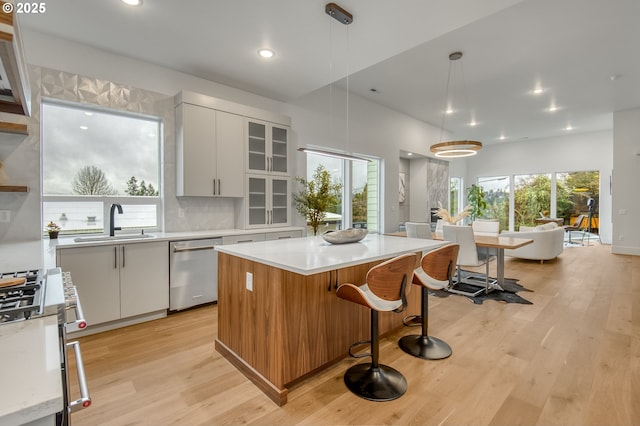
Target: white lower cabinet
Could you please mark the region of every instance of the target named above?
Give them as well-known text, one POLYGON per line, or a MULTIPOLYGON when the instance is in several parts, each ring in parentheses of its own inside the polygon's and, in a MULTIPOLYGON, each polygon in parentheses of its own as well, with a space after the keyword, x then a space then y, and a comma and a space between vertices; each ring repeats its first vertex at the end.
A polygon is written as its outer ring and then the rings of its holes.
POLYGON ((78 290, 79 296, 88 324, 93 325, 126 318, 166 309, 169 305, 168 270, 168 241, 99 246, 67 248, 58 250, 58 262, 63 271, 69 271, 78 290))
POLYGON ((268 232, 265 235, 265 239, 268 240, 275 240, 282 239, 297 238, 302 237, 302 230, 294 230, 290 231, 268 232))

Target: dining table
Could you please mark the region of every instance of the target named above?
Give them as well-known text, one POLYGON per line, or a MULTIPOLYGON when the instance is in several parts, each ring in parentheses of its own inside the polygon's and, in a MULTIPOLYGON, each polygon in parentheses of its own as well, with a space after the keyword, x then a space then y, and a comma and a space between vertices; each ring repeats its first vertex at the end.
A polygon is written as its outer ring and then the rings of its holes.
POLYGON ((474 239, 477 247, 482 247, 488 250, 493 248, 497 250, 497 275, 495 284, 490 284, 490 287, 499 290, 504 290, 503 286, 505 281, 504 272, 504 249, 516 249, 533 243, 533 239, 497 236, 479 235, 474 235, 474 239))
MULTIPOLYGON (((506 237, 498 235, 482 235, 474 234, 474 239, 477 247, 481 247, 487 249, 496 249, 497 271, 497 275, 495 284, 490 281, 489 285, 490 289, 504 290, 504 284, 505 280, 504 271, 504 249, 516 249, 533 243, 533 239, 525 238, 506 237)), ((406 237, 406 232, 402 231, 398 231, 385 234, 392 236, 406 237)), ((442 240, 442 237, 433 233, 432 235, 434 240, 442 240)))

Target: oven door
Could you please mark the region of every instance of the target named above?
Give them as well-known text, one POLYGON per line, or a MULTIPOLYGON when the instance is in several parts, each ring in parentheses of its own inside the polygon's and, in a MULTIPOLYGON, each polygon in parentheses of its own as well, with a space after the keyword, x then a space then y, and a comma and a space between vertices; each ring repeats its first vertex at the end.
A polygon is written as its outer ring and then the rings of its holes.
POLYGON ((68 342, 66 333, 85 329, 87 325, 76 289, 68 272, 64 272, 62 276, 65 290, 65 307, 59 314, 59 330, 62 366, 61 364, 63 384, 64 405, 65 409, 57 415, 57 424, 63 426, 71 425, 70 414, 91 405, 91 399, 88 388, 79 341, 68 342), (71 387, 69 378, 75 368, 80 397, 74 399, 71 395, 71 387), (71 360, 76 361, 71 364, 71 360))
POLYGON ((66 342, 66 332, 63 324, 60 328, 60 333, 61 361, 62 359, 61 368, 64 400, 63 411, 57 414, 56 424, 60 426, 66 426, 71 424, 70 418, 70 414, 79 410, 90 406, 92 401, 89 393, 79 341, 66 342), (70 375, 75 368, 80 396, 74 400, 71 394, 71 388, 70 375), (71 358, 76 362, 70 363, 71 358), (73 358, 69 356, 71 353, 73 358))

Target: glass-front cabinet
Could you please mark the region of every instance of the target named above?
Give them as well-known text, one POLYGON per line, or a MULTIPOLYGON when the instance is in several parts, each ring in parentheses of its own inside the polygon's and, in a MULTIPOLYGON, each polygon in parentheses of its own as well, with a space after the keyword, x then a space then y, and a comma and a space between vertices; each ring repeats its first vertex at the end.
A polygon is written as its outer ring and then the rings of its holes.
POLYGON ((254 175, 249 175, 247 181, 247 193, 248 197, 247 210, 247 227, 287 226, 290 221, 290 179, 270 176, 254 175))
POLYGON ((288 142, 289 130, 288 126, 283 126, 259 120, 247 119, 247 151, 248 159, 247 163, 248 173, 259 173, 280 174, 285 175, 289 174, 288 142))

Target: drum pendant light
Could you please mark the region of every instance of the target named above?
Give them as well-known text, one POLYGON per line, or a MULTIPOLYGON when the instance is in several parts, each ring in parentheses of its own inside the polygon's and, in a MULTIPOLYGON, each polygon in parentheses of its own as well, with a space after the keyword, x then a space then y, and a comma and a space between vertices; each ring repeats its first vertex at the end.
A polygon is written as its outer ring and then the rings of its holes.
POLYGON ((446 115, 452 112, 449 102, 451 75, 454 62, 462 58, 463 53, 458 51, 449 54, 449 66, 446 87, 446 96, 441 125, 440 142, 435 144, 431 145, 430 150, 436 157, 453 159, 471 156, 475 155, 482 147, 482 142, 470 140, 446 141, 442 140, 445 127, 445 123, 446 115))

